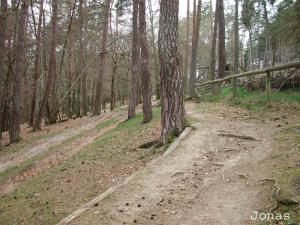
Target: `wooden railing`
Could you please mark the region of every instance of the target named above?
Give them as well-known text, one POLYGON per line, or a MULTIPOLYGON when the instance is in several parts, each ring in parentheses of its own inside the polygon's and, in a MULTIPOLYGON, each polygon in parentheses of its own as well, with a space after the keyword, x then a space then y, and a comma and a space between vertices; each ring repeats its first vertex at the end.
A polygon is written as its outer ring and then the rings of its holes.
POLYGON ((226 81, 231 80, 232 89, 232 93, 234 98, 237 97, 237 78, 245 77, 250 76, 262 74, 266 74, 266 83, 265 81, 266 89, 265 87, 267 97, 268 99, 270 98, 271 90, 271 72, 272 72, 289 69, 294 68, 300 68, 300 61, 297 61, 293 62, 281 65, 270 67, 263 69, 255 70, 238 74, 228 76, 224 78, 220 79, 218 79, 202 83, 197 83, 196 81, 195 88, 203 87, 209 85, 217 84, 217 83, 221 84, 226 81))

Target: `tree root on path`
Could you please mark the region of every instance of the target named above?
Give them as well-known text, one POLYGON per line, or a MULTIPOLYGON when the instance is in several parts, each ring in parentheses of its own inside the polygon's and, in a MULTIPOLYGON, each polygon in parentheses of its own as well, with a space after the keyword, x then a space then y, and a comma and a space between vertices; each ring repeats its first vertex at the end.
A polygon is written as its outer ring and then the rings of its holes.
POLYGON ((240 173, 237 175, 241 178, 248 179, 248 175, 247 175, 240 173))
POLYGON ((239 135, 228 133, 219 133, 218 136, 229 137, 243 139, 248 140, 257 141, 259 140, 251 136, 243 135, 239 135))
POLYGON ((209 162, 206 164, 217 166, 223 167, 224 165, 224 164, 216 162, 209 162))
POLYGON ((269 210, 268 213, 271 213, 278 208, 279 204, 278 198, 280 193, 280 189, 281 190, 279 186, 278 185, 278 180, 275 178, 267 178, 265 179, 259 180, 263 182, 270 181, 274 182, 272 189, 272 191, 271 196, 273 200, 274 198, 274 203, 269 210))

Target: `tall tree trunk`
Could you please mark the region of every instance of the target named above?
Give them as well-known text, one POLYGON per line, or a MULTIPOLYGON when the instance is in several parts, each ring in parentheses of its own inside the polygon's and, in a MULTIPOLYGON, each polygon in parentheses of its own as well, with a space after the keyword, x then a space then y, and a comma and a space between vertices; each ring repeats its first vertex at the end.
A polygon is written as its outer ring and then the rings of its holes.
POLYGON ((45 92, 43 97, 41 103, 36 120, 34 124, 34 126, 33 131, 40 130, 43 117, 44 117, 45 109, 47 103, 50 97, 53 101, 52 97, 54 96, 50 96, 52 90, 52 95, 53 93, 53 88, 52 83, 53 85, 53 79, 55 78, 54 74, 56 73, 56 53, 56 36, 57 30, 56 32, 57 20, 57 0, 52 0, 52 12, 51 27, 52 25, 51 32, 52 34, 51 39, 51 43, 50 56, 48 74, 46 83, 45 92))
POLYGON ((146 21, 146 11, 145 0, 139 0, 139 28, 140 36, 141 58, 141 76, 142 86, 143 108, 143 117, 144 115, 143 122, 145 123, 149 122, 152 118, 152 104, 151 100, 152 96, 152 92, 150 76, 149 67, 149 57, 147 40, 146 21))
POLYGON ((105 50, 106 50, 107 39, 109 20, 110 10, 111 0, 106 0, 104 14, 104 20, 103 25, 102 38, 100 52, 101 52, 99 60, 99 71, 96 83, 96 90, 95 94, 93 111, 94 115, 99 115, 101 112, 101 106, 103 90, 103 78, 105 71, 105 66, 106 56, 107 54, 105 50))
MULTIPOLYGON (((83 0, 79 0, 79 40, 80 44, 79 56, 80 68, 79 75, 81 72, 85 67, 86 66, 85 61, 85 52, 83 40, 83 27, 84 21, 83 4, 83 0)), ((85 116, 87 115, 88 110, 87 93, 86 86, 86 82, 87 78, 85 73, 82 77, 81 88, 81 93, 82 111, 82 115, 85 116)))
POLYGON ((22 7, 21 14, 19 18, 18 29, 18 35, 16 53, 16 60, 13 82, 12 103, 12 107, 10 115, 10 126, 9 130, 10 136, 10 142, 13 143, 18 142, 21 138, 20 133, 21 115, 22 93, 22 78, 24 67, 25 40, 26 26, 26 21, 28 13, 29 4, 29 0, 23 0, 22 3, 22 7))
POLYGON ((218 65, 218 77, 219 79, 225 77, 225 67, 226 61, 225 42, 225 24, 224 11, 224 7, 223 0, 217 0, 220 1, 219 6, 219 20, 218 43, 218 58, 219 56, 218 65))
POLYGON ((253 49, 252 34, 252 30, 250 27, 249 32, 249 57, 248 55, 249 61, 249 69, 252 70, 253 70, 253 49))
POLYGON ((187 82, 188 84, 188 78, 189 66, 190 48, 190 0, 187 0, 187 10, 186 27, 186 39, 185 60, 184 81, 184 92, 187 92, 188 87, 187 82))
POLYGON ((210 62, 210 79, 213 80, 216 78, 215 72, 216 62, 216 51, 217 35, 219 24, 219 14, 220 6, 219 8, 220 1, 218 0, 216 0, 215 18, 214 23, 213 36, 211 45, 210 62))
POLYGON ((117 60, 118 59, 114 58, 113 65, 112 73, 111 86, 111 96, 110 109, 112 112, 115 107, 116 101, 116 95, 115 88, 116 84, 115 84, 116 79, 117 65, 117 60))
POLYGON ((237 73, 238 73, 239 55, 239 19, 238 21, 239 13, 238 14, 239 6, 239 0, 235 0, 235 14, 234 31, 234 72, 237 73))
POLYGON ((178 22, 179 0, 161 0, 160 3, 159 37, 159 56, 161 67, 160 75, 161 77, 162 104, 161 117, 161 124, 162 128, 161 133, 161 141, 164 145, 172 135, 178 136, 184 129, 186 125, 185 117, 184 104, 183 81, 181 57, 178 48, 178 22))
POLYGON ((57 115, 52 111, 55 110, 57 102, 57 84, 58 78, 56 68, 56 49, 57 29, 57 8, 58 4, 57 0, 51 0, 56 2, 52 2, 53 8, 53 13, 55 17, 54 23, 52 29, 52 33, 53 37, 52 41, 54 41, 54 44, 51 44, 51 50, 50 55, 49 74, 51 73, 52 79, 52 89, 50 94, 50 98, 48 100, 47 104, 49 108, 48 109, 48 120, 49 124, 52 124, 56 122, 57 115))
MULTIPOLYGON (((214 30, 213 21, 213 5, 212 0, 210 0, 210 30, 209 45, 209 50, 210 48, 209 52, 210 50, 209 54, 211 54, 212 43, 214 30)), ((210 77, 211 75, 209 70, 208 77, 206 78, 211 79, 210 77)), ((208 56, 211 57, 211 55, 208 56)), ((209 59, 210 61, 210 58, 209 59)))
POLYGON ((156 43, 155 38, 156 40, 155 33, 154 22, 155 16, 153 12, 152 1, 153 0, 148 0, 148 4, 150 17, 151 33, 151 43, 153 51, 152 53, 153 55, 155 70, 156 91, 156 99, 159 100, 161 95, 160 86, 159 69, 158 57, 156 43))
POLYGON ((29 126, 32 127, 34 123, 35 111, 36 108, 37 92, 38 81, 40 76, 41 69, 40 65, 41 45, 41 33, 43 14, 43 0, 40 0, 40 8, 38 25, 36 37, 36 50, 35 54, 34 71, 34 76, 32 84, 32 91, 31 108, 29 122, 29 126))
MULTIPOLYGON (((118 53, 117 44, 115 41, 112 47, 113 49, 113 54, 112 58, 113 62, 112 69, 111 90, 111 96, 110 101, 111 99, 110 105, 110 109, 112 112, 115 107, 116 103, 116 78, 117 74, 118 58, 118 53)), ((110 23, 111 37, 117 37, 118 35, 118 13, 116 13, 115 28, 115 34, 113 33, 112 24, 112 16, 110 16, 110 23)))
MULTIPOLYGON (((71 34, 69 37, 69 47, 68 51, 69 53, 68 58, 68 62, 67 79, 67 85, 68 91, 71 88, 72 84, 72 76, 74 71, 73 70, 73 39, 71 34)), ((72 118, 73 114, 74 114, 72 106, 72 94, 68 95, 67 106, 67 114, 69 118, 72 118)))
MULTIPOLYGON (((22 83, 23 89, 23 93, 22 100, 23 100, 21 104, 23 108, 22 107, 21 116, 21 123, 27 123, 29 120, 29 92, 28 79, 28 75, 27 71, 29 66, 24 66, 23 71, 24 71, 22 75, 23 79, 23 85, 22 83)), ((27 59, 25 55, 24 60, 23 64, 25 65, 27 65, 30 63, 26 61, 28 60, 27 59)))
POLYGON ((2 142, 2 138, 3 124, 2 120, 3 110, 3 99, 5 75, 5 66, 6 50, 5 41, 6 43, 7 23, 7 19, 8 13, 7 6, 8 8, 7 1, 8 0, 1 0, 1 5, 0 24, 0 147, 1 149, 2 142))
POLYGON ((266 0, 262 0, 262 4, 263 4, 264 11, 263 15, 265 20, 265 47, 264 64, 264 68, 268 66, 268 55, 269 47, 269 43, 273 42, 269 40, 271 39, 270 32, 270 25, 268 17, 267 4, 266 0))
POLYGON ((213 24, 214 20, 213 22, 213 5, 212 0, 210 0, 210 48, 211 46, 211 45, 213 37, 213 33, 214 29, 213 24))
POLYGON ((197 58, 199 39, 200 24, 201 18, 201 0, 198 0, 197 10, 194 3, 194 23, 193 30, 192 45, 191 64, 190 72, 189 85, 189 95, 190 97, 194 97, 195 85, 196 76, 197 72, 197 58), (195 17, 196 15, 196 19, 195 17))
POLYGON ((133 0, 133 8, 132 27, 133 31, 132 32, 132 62, 131 60, 132 73, 131 88, 129 104, 128 109, 128 119, 130 119, 134 117, 136 112, 136 107, 138 95, 138 86, 139 78, 138 80, 139 70, 139 41, 138 20, 138 14, 139 6, 138 1, 140 0, 133 0))

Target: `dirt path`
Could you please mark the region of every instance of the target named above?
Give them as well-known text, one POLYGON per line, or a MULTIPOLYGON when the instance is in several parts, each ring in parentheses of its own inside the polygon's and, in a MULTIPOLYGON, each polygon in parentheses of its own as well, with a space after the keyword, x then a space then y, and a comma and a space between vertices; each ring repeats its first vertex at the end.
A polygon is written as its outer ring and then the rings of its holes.
POLYGON ((78 124, 73 127, 64 129, 63 132, 60 133, 51 137, 46 137, 29 146, 22 149, 16 154, 5 156, 0 158, 0 172, 4 172, 7 169, 13 166, 20 164, 26 160, 44 152, 51 148, 53 146, 61 144, 62 142, 72 138, 82 133, 90 130, 96 126, 100 122, 111 117, 119 116, 120 112, 114 112, 112 113, 106 113, 99 116, 91 117, 87 119, 85 124, 78 124))
POLYGON ((135 174, 122 188, 113 189, 107 197, 99 201, 95 199, 85 206, 80 208, 72 215, 64 220, 59 224, 76 224, 85 225, 99 224, 103 225, 130 224, 193 225, 197 224, 206 225, 239 225, 248 223, 253 212, 262 207, 262 199, 268 199, 271 185, 262 185, 260 180, 268 177, 269 173, 262 162, 270 154, 272 141, 269 125, 262 125, 256 120, 244 120, 248 113, 240 109, 224 107, 218 108, 218 112, 209 112, 201 113, 194 110, 194 105, 187 105, 188 113, 199 120, 195 129, 166 157, 162 157, 135 174), (73 218, 70 223, 69 218, 73 218))

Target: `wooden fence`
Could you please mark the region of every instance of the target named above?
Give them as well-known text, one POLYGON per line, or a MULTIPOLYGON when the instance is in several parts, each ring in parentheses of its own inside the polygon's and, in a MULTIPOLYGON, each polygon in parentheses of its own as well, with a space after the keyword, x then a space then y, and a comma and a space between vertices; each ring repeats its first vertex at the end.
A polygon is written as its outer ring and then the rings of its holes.
POLYGON ((198 92, 201 91, 205 93, 210 90, 214 90, 214 85, 217 84, 221 85, 223 82, 231 80, 232 89, 232 93, 234 98, 237 97, 237 78, 253 76, 254 75, 265 74, 266 78, 265 87, 267 98, 268 99, 270 98, 271 90, 271 73, 276 71, 285 70, 293 68, 297 69, 300 68, 300 61, 297 61, 293 62, 281 65, 270 67, 263 69, 255 70, 238 74, 231 75, 224 78, 200 83, 196 82, 195 86, 196 90, 196 93, 200 93, 198 92))

